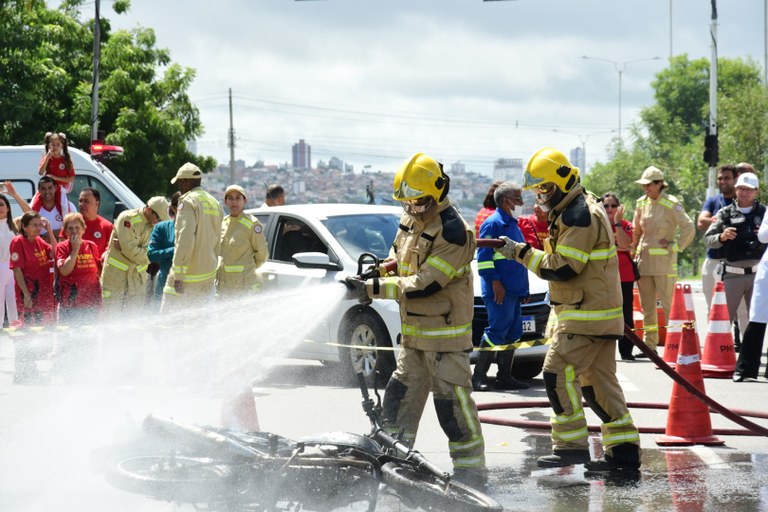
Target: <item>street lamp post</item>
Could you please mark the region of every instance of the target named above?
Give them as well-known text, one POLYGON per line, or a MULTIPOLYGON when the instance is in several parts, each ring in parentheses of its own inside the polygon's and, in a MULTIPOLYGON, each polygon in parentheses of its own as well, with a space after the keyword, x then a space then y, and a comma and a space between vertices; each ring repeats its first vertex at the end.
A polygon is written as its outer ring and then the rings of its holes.
POLYGON ((600 61, 611 63, 614 65, 617 72, 619 80, 618 97, 618 138, 620 143, 622 140, 621 133, 622 97, 622 77, 627 65, 633 63, 642 61, 659 60, 659 56, 635 59, 627 61, 616 61, 609 59, 594 57, 584 55, 580 58, 584 59, 600 61))

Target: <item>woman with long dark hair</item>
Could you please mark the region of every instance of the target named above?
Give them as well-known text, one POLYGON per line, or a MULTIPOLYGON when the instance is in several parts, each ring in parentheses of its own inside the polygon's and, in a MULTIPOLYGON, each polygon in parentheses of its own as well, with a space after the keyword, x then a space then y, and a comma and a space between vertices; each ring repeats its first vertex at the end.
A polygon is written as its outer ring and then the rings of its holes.
POLYGON ((25 326, 49 325, 54 323, 55 304, 53 290, 53 275, 51 271, 56 241, 55 237, 47 220, 42 218, 38 212, 31 211, 24 214, 21 219, 21 233, 12 239, 10 245, 10 265, 15 277, 16 304, 20 319, 25 326), (39 235, 45 228, 48 243, 39 235))

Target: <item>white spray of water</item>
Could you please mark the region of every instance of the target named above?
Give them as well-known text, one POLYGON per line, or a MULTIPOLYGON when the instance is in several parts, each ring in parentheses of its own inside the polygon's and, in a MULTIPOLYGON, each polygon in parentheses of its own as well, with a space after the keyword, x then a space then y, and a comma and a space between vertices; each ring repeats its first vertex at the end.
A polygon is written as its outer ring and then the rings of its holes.
MULTIPOLYGON (((116 430, 138 424, 146 414, 154 413, 200 423, 218 424, 221 400, 254 380, 267 379, 276 357, 284 357, 302 346, 311 331, 323 327, 332 309, 337 306, 345 289, 336 282, 323 285, 255 294, 230 302, 213 303, 163 316, 145 313, 103 322, 95 330, 81 329, 68 335, 100 344, 99 350, 80 361, 61 377, 55 376, 48 386, 11 386, 14 341, 7 337, 0 338, 0 499, 3 511, 79 510, 173 510, 173 505, 154 502, 113 489, 88 467, 91 450, 114 442, 116 430)), ((66 348, 64 335, 59 335, 62 350, 66 348)))

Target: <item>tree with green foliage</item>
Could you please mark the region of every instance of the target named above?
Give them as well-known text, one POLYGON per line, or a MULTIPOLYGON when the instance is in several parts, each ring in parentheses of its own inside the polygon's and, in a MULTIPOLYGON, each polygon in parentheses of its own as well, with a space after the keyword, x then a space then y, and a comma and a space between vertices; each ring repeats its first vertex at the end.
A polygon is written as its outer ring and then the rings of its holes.
MULTIPOLYGON (((686 54, 672 58, 668 67, 657 74, 651 85, 655 92, 655 103, 641 110, 639 121, 630 128, 630 144, 624 145, 615 140, 608 162, 596 164, 584 180, 586 187, 597 194, 609 191, 617 192, 632 214, 635 199, 642 195, 642 189, 634 183, 648 165, 654 165, 663 170, 670 186, 668 192, 682 201, 688 214, 695 220, 707 195, 708 165, 703 161, 704 136, 709 114, 709 61, 705 59, 689 60, 686 54)), ((718 131, 720 143, 720 161, 732 163, 747 161, 759 169, 764 167, 768 160, 768 93, 761 81, 761 67, 752 60, 738 59, 718 59, 718 131)), ((704 245, 699 234, 699 239, 681 255, 681 271, 696 274, 704 254, 704 245)))
MULTIPOLYGON (((171 191, 170 179, 185 161, 193 162, 207 172, 216 166, 214 158, 197 156, 186 150, 186 142, 204 133, 198 110, 191 102, 187 93, 195 74, 194 70, 172 62, 169 50, 156 48, 155 32, 147 27, 112 32, 108 20, 101 17, 102 44, 100 74, 99 129, 106 133, 106 143, 123 146, 125 152, 121 157, 110 161, 109 166, 140 198, 171 191)), ((93 18, 81 22, 83 0, 67 0, 57 9, 49 9, 43 0, 0 1, 0 137, 3 144, 40 144, 46 131, 65 131, 73 147, 86 148, 90 146, 93 36, 93 18)), ((118 15, 129 8, 128 0, 118 0, 112 4, 118 15)))

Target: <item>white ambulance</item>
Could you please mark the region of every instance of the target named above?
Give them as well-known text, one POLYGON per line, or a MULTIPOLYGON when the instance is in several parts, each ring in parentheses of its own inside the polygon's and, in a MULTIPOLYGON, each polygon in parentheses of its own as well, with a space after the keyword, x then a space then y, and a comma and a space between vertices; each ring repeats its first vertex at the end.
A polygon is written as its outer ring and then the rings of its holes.
MULTIPOLYGON (((69 152, 75 168, 75 179, 72 190, 68 195, 70 200, 77 206, 80 191, 87 186, 100 191, 101 201, 99 214, 112 222, 122 210, 140 207, 145 204, 111 171, 103 164, 84 151, 70 147, 69 152)), ((43 145, 28 145, 24 146, 0 146, 0 181, 11 181, 20 196, 30 202, 36 191, 37 183, 39 179, 38 168, 43 152, 43 145)), ((97 146, 93 151, 106 158, 120 154, 121 150, 113 146, 97 146)), ((9 197, 14 216, 21 215, 21 210, 13 199, 9 197)))

